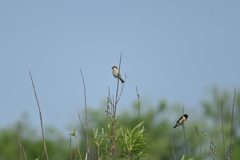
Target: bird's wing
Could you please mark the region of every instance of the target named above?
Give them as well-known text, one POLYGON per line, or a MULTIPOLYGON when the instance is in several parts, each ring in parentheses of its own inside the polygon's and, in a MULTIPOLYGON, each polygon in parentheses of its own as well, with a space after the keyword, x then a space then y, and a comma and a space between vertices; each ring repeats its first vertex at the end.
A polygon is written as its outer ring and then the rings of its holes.
POLYGON ((177 123, 181 123, 184 118, 183 117, 182 115, 177 122, 177 123))

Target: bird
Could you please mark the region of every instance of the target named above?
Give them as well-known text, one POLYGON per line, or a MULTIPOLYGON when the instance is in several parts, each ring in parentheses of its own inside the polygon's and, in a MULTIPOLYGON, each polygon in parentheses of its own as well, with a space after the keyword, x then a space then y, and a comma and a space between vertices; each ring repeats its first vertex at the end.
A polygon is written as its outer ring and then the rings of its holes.
POLYGON ((185 114, 184 115, 179 118, 179 119, 176 123, 176 125, 172 128, 175 128, 179 126, 183 126, 187 120, 188 116, 189 115, 185 114))
POLYGON ((118 66, 113 66, 112 69, 113 69, 112 73, 114 77, 120 79, 123 84, 125 82, 122 78, 120 73, 117 67, 118 66))
POLYGON ((141 98, 139 94, 136 95, 140 98, 141 98))

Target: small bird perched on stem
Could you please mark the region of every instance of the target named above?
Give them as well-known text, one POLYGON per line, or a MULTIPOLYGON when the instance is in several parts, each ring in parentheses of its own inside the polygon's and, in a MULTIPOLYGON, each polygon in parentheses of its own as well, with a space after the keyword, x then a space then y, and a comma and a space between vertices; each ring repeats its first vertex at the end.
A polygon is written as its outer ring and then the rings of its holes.
POLYGON ((122 78, 120 73, 117 67, 118 66, 113 66, 112 69, 113 69, 112 73, 114 77, 120 79, 123 84, 125 82, 122 78))
POLYGON ((177 121, 175 126, 172 128, 176 128, 178 126, 183 126, 187 120, 188 116, 189 115, 185 114, 184 115, 180 117, 178 121, 177 121))

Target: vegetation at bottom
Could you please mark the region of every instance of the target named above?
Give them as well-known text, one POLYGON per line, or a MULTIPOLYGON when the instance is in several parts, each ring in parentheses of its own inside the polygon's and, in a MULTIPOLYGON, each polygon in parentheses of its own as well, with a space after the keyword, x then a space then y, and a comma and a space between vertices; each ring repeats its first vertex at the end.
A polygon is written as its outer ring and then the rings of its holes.
MULTIPOLYGON (((88 130, 89 136, 90 159, 95 160, 104 159, 110 159, 112 154, 112 159, 159 159, 164 160, 175 159, 187 159, 187 155, 183 131, 182 127, 173 128, 177 120, 182 114, 182 104, 170 104, 165 100, 160 101, 157 106, 151 106, 151 103, 140 101, 141 110, 140 115, 140 124, 138 114, 138 102, 134 103, 128 110, 118 113, 114 123, 111 115, 106 112, 106 106, 99 106, 99 109, 93 110, 88 107, 88 130), (115 124, 114 135, 112 130, 115 124), (116 157, 113 156, 114 152, 116 157)), ((188 120, 185 125, 185 132, 189 159, 223 159, 224 155, 228 154, 228 158, 234 160, 240 159, 240 147, 239 143, 240 137, 240 93, 236 94, 234 103, 234 113, 232 117, 233 95, 232 91, 221 90, 214 86, 207 98, 201 102, 201 109, 194 106, 185 106, 183 111, 189 115, 188 120), (231 138, 232 136, 231 153, 229 151, 231 138), (233 127, 231 132, 232 119, 233 117, 233 127), (224 133, 224 141, 225 147, 223 144, 223 133, 224 133), (224 132, 222 130, 222 119, 223 125, 224 132), (222 117, 222 107, 223 109, 223 120, 222 117)), ((16 124, 0 129, 0 160, 13 159, 25 159, 23 151, 23 147, 26 154, 27 159, 46 159, 41 133, 37 133, 33 128, 29 122, 26 113, 16 124), (21 141, 22 149, 20 149, 19 140, 21 141)), ((63 159, 67 160, 80 159, 89 159, 87 155, 86 138, 86 132, 82 128, 81 124, 79 123, 76 130, 68 135, 62 134, 54 127, 50 127, 44 128, 46 144, 49 159, 63 159), (76 139, 80 148, 77 147, 76 139), (70 147, 70 140, 71 142, 71 150, 70 147)))

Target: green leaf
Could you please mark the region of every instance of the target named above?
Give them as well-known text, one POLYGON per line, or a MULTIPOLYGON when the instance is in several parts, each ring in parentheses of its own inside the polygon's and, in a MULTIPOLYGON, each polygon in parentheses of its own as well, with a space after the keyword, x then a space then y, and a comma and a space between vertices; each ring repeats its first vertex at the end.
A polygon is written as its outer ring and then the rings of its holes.
POLYGON ((184 160, 185 155, 183 155, 181 159, 182 160, 184 160))
POLYGON ((102 128, 102 135, 104 135, 104 128, 102 128))
POLYGON ((135 127, 134 128, 132 131, 132 133, 144 123, 144 121, 140 123, 135 127))
POLYGON ((85 160, 87 160, 88 156, 86 151, 86 153, 85 160))
POLYGON ((98 130, 98 129, 97 127, 95 131, 94 127, 93 129, 95 140, 97 138, 98 130))
POLYGON ((71 134, 67 134, 74 137, 75 137, 76 133, 77 132, 75 132, 77 128, 76 126, 73 130, 73 133, 71 134))

